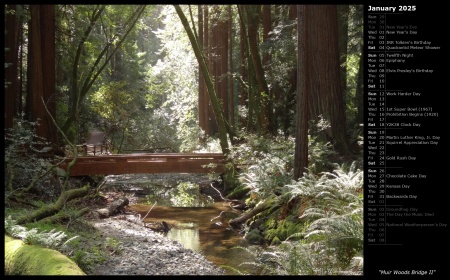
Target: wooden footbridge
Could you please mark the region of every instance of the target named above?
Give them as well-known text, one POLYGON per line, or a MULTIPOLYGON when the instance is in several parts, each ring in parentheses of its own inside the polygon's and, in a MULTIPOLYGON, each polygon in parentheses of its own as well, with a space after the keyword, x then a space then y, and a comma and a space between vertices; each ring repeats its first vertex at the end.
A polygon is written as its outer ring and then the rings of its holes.
MULTIPOLYGON (((225 156, 220 153, 143 153, 141 154, 91 155, 79 156, 75 164, 70 171, 70 176, 101 175, 134 174, 153 173, 220 173, 224 172, 225 156)), ((68 164, 74 158, 68 158, 59 166, 63 169, 67 171, 68 164)))

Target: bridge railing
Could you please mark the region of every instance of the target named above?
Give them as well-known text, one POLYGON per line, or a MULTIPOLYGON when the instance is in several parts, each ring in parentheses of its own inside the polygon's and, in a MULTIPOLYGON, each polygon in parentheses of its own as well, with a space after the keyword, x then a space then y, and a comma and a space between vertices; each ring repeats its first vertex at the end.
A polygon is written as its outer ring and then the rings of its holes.
MULTIPOLYGON (((70 176, 99 175, 136 174, 153 173, 223 173, 225 169, 226 157, 220 153, 150 153, 148 154, 124 154, 116 155, 86 156, 78 157, 76 164, 70 169, 70 176)), ((68 158, 59 166, 66 171, 71 158, 68 158)))

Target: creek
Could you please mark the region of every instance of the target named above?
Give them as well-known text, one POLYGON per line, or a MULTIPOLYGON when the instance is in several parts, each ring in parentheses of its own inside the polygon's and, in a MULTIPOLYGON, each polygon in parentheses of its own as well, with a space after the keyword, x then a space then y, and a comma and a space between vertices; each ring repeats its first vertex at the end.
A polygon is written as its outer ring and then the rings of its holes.
POLYGON ((220 198, 218 183, 216 190, 210 186, 212 182, 214 187, 214 178, 205 174, 142 174, 110 175, 105 177, 105 188, 111 188, 136 196, 128 209, 138 214, 140 219, 144 218, 144 223, 160 223, 164 221, 171 227, 169 231, 161 234, 180 243, 186 248, 202 254, 210 261, 218 266, 224 268, 230 276, 238 274, 237 270, 253 274, 258 271, 250 271, 248 266, 239 266, 245 262, 253 262, 253 257, 250 251, 254 245, 249 245, 241 234, 229 228, 228 221, 238 216, 241 212, 232 208, 220 198))

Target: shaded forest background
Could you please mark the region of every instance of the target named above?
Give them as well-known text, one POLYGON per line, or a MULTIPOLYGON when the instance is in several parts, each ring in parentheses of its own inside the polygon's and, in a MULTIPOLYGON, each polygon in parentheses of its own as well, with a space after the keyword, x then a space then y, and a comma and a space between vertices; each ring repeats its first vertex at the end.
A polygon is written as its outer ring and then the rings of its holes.
MULTIPOLYGON (((73 143, 77 144, 87 137, 89 131, 95 129, 106 132, 114 153, 165 148, 175 152, 186 152, 201 148, 207 138, 220 136, 220 130, 205 81, 185 31, 172 6, 56 5, 8 5, 6 11, 5 68, 5 128, 12 128, 15 120, 39 121, 36 134, 59 146, 65 142, 43 108, 45 103, 58 125, 73 143)), ((362 13, 360 6, 318 6, 310 11, 309 20, 305 21, 305 60, 301 66, 310 65, 303 75, 309 83, 298 80, 298 59, 297 36, 297 5, 203 5, 183 8, 192 21, 198 44, 203 53, 220 107, 232 141, 239 132, 295 138, 297 86, 304 86, 307 93, 307 122, 327 121, 331 126, 323 131, 325 136, 343 154, 351 153, 361 129, 362 117, 361 88, 362 13)))
POLYGON ((56 168, 55 162, 64 156, 76 153, 70 146, 84 143, 92 131, 103 132, 110 153, 157 152, 223 152, 233 163, 223 178, 227 197, 241 200, 247 208, 243 215, 229 223, 246 233, 246 238, 256 244, 285 244, 289 253, 277 261, 313 259, 318 263, 300 264, 282 271, 288 274, 334 274, 353 269, 362 272, 362 180, 363 88, 363 16, 362 5, 11 5, 7 4, 5 11, 5 200, 37 208, 15 218, 18 224, 27 224, 60 213, 65 214, 52 221, 56 223, 84 215, 88 210, 75 206, 74 212, 66 213, 70 201, 85 200, 101 189, 88 185, 70 186, 67 175, 56 168), (33 200, 52 202, 51 207, 44 207, 33 200))

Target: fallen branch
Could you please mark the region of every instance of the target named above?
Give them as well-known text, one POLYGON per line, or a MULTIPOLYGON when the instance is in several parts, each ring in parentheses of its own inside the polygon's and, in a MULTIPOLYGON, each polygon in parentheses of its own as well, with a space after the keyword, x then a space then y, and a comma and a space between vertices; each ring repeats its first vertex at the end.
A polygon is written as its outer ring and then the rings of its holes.
POLYGON ((30 222, 37 221, 42 219, 53 215, 59 212, 64 206, 68 201, 78 198, 83 197, 87 195, 89 191, 89 185, 85 185, 84 187, 70 190, 62 192, 57 201, 53 204, 48 205, 42 207, 31 214, 22 216, 17 219, 17 224, 25 224, 30 222))
POLYGON ((50 223, 48 224, 55 223, 62 223, 75 218, 75 219, 84 215, 89 212, 89 208, 86 207, 74 213, 69 215, 65 213, 61 213, 61 212, 55 215, 48 217, 42 219, 41 222, 46 223, 50 223))
POLYGON ((57 124, 55 120, 49 111, 42 97, 41 97, 44 107, 52 121, 55 126, 61 134, 70 147, 72 148, 73 152, 73 159, 69 163, 66 170, 65 179, 62 190, 66 190, 67 189, 69 181, 70 173, 71 168, 74 166, 78 158, 78 151, 76 145, 71 142, 67 137, 63 131, 57 124))
POLYGON ((155 204, 152 205, 152 206, 147 213, 140 221, 143 222, 143 221, 148 215, 153 208, 157 203, 156 201, 155 204))
POLYGON ((270 198, 260 203, 254 208, 251 210, 247 212, 245 212, 240 216, 236 218, 229 221, 229 225, 234 228, 236 228, 243 223, 254 216, 268 209, 275 210, 281 207, 283 203, 280 199, 276 198, 270 198))
POLYGON ((210 186, 219 193, 219 195, 223 201, 229 202, 229 206, 233 209, 244 209, 247 207, 245 203, 246 202, 244 202, 240 200, 234 199, 230 199, 224 198, 219 190, 213 186, 212 182, 210 185, 210 186))

